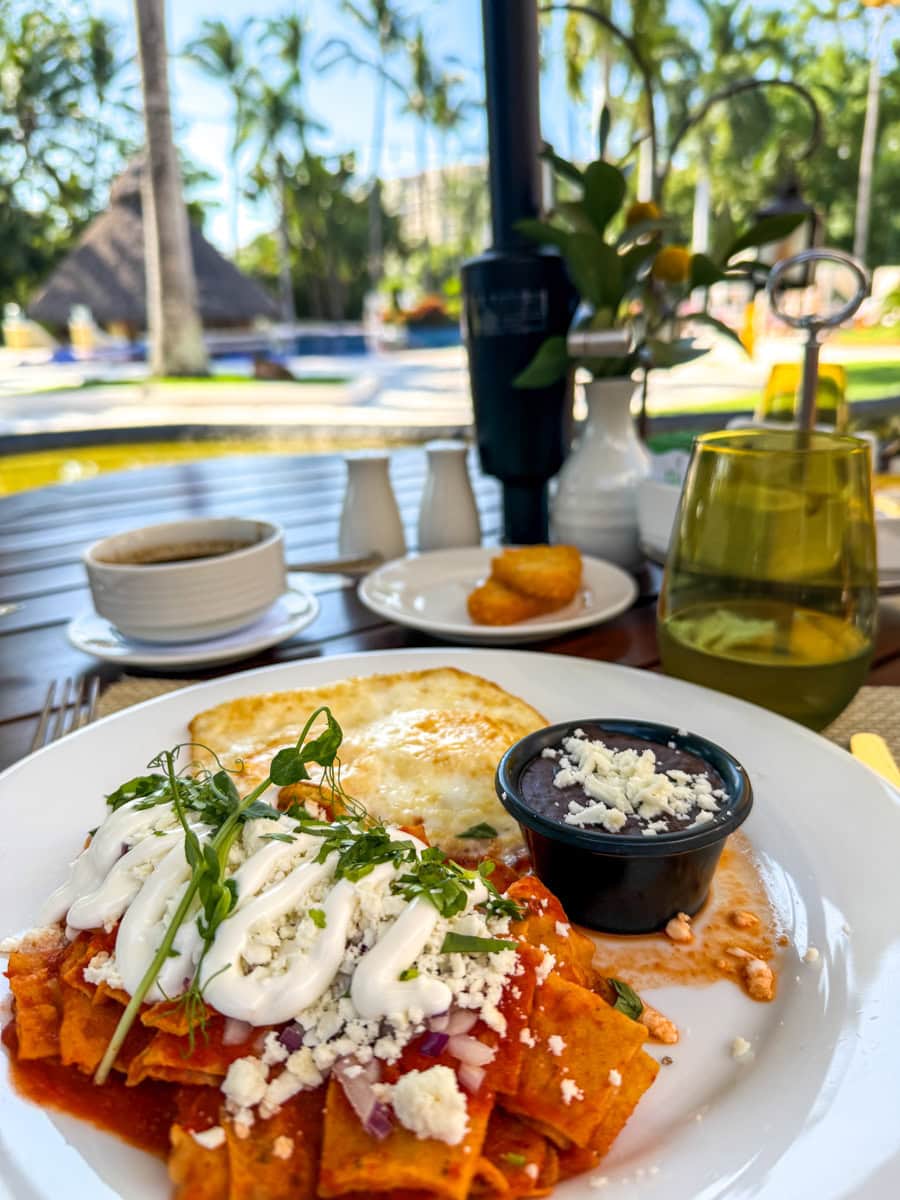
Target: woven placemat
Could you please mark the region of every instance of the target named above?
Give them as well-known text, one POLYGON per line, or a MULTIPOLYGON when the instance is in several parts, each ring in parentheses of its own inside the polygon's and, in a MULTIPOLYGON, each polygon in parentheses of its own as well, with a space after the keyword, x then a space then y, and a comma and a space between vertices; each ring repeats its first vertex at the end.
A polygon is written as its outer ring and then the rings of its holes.
MULTIPOLYGON (((823 732, 824 736, 848 749, 850 734, 863 731, 880 734, 885 739, 893 754, 900 760, 900 687, 867 687, 862 688, 843 714, 823 732)), ((101 696, 98 707, 99 715, 105 716, 143 701, 178 690, 198 681, 181 679, 143 678, 125 676, 108 687, 101 696)))
POLYGON ((176 691, 198 681, 183 679, 171 679, 124 676, 122 679, 111 684, 102 693, 97 704, 97 716, 107 716, 144 701, 176 691))

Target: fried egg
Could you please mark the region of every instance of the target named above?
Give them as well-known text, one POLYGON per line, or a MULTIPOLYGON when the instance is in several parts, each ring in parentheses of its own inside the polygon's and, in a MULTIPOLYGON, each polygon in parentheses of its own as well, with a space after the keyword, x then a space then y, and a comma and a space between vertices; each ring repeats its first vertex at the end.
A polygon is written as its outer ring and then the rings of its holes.
POLYGON ((452 851, 458 834, 483 821, 498 831, 498 849, 507 849, 521 841, 517 824, 502 807, 495 793, 494 774, 501 755, 519 739, 548 722, 537 710, 490 681, 453 668, 356 677, 321 686, 246 697, 220 705, 196 716, 190 726, 192 739, 214 751, 226 766, 242 764, 240 786, 242 791, 265 778, 272 757, 280 748, 295 743, 312 711, 327 704, 345 732, 340 754, 342 783, 346 791, 386 822, 407 825, 422 823, 430 841, 452 851))

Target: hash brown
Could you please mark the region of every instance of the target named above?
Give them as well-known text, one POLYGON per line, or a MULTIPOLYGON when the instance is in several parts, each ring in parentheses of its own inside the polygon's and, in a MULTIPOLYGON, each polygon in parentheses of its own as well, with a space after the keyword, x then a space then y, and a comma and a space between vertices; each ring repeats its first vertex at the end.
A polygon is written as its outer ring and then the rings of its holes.
POLYGON ((492 560, 492 579, 525 596, 548 602, 554 607, 561 607, 573 599, 581 582, 582 570, 581 556, 576 547, 565 545, 538 545, 507 549, 492 560))

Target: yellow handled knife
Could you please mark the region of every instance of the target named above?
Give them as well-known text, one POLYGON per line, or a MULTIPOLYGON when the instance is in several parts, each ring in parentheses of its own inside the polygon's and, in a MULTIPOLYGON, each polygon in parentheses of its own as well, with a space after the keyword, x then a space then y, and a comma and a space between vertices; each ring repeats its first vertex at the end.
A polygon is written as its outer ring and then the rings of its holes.
POLYGON ((851 754, 900 790, 900 771, 894 758, 884 739, 879 735, 871 733, 858 733, 851 736, 850 743, 851 754))

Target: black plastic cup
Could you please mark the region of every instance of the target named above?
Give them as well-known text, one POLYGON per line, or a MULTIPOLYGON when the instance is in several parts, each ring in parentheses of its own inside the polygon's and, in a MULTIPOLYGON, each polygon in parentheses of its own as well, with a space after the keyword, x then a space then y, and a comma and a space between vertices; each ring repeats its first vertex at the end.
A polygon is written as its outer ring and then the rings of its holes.
POLYGON ((616 934, 640 934, 660 930, 678 911, 693 915, 704 905, 726 838, 747 819, 753 804, 752 789, 746 771, 732 755, 708 739, 662 724, 632 720, 594 719, 561 723, 529 734, 508 750, 497 768, 495 786, 502 805, 520 824, 536 874, 559 899, 571 920, 590 928, 616 934), (534 811, 523 802, 518 784, 526 767, 547 748, 556 748, 577 730, 602 741, 604 732, 673 747, 698 756, 721 776, 726 797, 714 821, 700 827, 651 836, 618 834, 566 824, 534 811))

